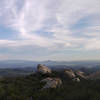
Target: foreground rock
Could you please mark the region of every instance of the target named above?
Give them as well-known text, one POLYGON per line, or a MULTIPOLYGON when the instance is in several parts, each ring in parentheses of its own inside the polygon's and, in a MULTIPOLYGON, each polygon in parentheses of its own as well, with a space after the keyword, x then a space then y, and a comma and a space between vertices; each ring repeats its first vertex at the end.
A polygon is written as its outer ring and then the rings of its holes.
POLYGON ((38 72, 44 74, 51 73, 52 72, 51 69, 50 69, 44 65, 40 64, 38 64, 37 69, 38 72))
POLYGON ((44 79, 40 82, 46 82, 46 83, 42 89, 40 90, 43 90, 49 88, 56 88, 60 86, 61 86, 62 82, 63 81, 59 78, 51 78, 49 77, 44 79))
POLYGON ((79 70, 75 72, 76 76, 80 77, 81 78, 86 79, 86 76, 83 74, 85 73, 79 70))
POLYGON ((80 82, 80 79, 77 77, 78 78, 74 78, 73 81, 78 82, 80 82))
POLYGON ((75 74, 71 69, 67 69, 66 71, 65 69, 65 74, 70 78, 75 78, 75 74))
POLYGON ((70 70, 72 69, 67 69, 66 71, 65 69, 65 74, 72 80, 76 82, 80 82, 82 78, 83 79, 87 79, 87 76, 84 74, 85 73, 79 70, 77 71, 70 70))

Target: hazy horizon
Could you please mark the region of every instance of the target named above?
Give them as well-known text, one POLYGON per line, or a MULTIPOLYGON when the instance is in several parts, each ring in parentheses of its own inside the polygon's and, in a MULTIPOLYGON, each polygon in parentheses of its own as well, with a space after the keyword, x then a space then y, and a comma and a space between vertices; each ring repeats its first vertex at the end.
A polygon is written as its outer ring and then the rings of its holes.
POLYGON ((8 60, 4 59, 6 60, 0 60, 0 62, 4 62, 2 61, 7 62, 5 61, 10 62, 16 61, 14 62, 18 61, 16 62, 24 62, 22 61, 31 62, 100 62, 100 60, 68 60, 70 61, 66 60, 28 60, 20 59, 22 60, 18 59, 8 59, 10 60, 6 59, 8 60))
POLYGON ((0 0, 0 60, 15 60, 17 59, 22 60, 43 61, 47 60, 62 61, 77 61, 100 60, 100 0, 47 0, 36 0, 0 0))

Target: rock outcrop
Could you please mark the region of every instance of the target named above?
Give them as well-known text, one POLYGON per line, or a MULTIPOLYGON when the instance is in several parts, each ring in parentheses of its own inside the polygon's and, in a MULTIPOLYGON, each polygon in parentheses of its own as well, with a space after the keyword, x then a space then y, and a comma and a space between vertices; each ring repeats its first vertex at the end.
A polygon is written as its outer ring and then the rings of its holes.
MULTIPOLYGON (((85 73, 79 70, 78 71, 74 71, 70 69, 67 69, 63 72, 65 73, 62 73, 64 77, 68 78, 68 82, 69 80, 69 79, 75 82, 80 82, 81 81, 81 77, 82 78, 86 79, 86 76, 83 74, 85 73)), ((45 82, 45 84, 41 90, 43 90, 49 88, 56 88, 62 85, 62 80, 60 78, 56 78, 48 77, 44 79, 39 82, 45 82)), ((46 65, 38 64, 37 68, 37 72, 44 74, 52 73, 51 69, 45 66, 46 65)), ((61 77, 63 76, 58 76, 61 77)))
POLYGON ((84 73, 85 72, 79 71, 81 70, 76 71, 70 70, 72 69, 67 69, 66 71, 65 69, 65 74, 72 80, 78 82, 80 82, 80 79, 87 79, 87 78, 84 73))
POLYGON ((40 82, 46 82, 46 83, 41 90, 43 90, 49 88, 54 88, 59 87, 62 83, 61 79, 59 78, 51 78, 49 77, 44 79, 40 82))
POLYGON ((39 82, 48 82, 54 80, 52 78, 48 77, 44 79, 39 82))
POLYGON ((75 74, 71 69, 67 69, 66 71, 65 69, 65 74, 70 78, 75 78, 75 74))
POLYGON ((85 73, 79 70, 75 72, 76 76, 80 77, 81 78, 86 79, 85 75, 83 74, 85 73))
POLYGON ((74 79, 77 80, 74 78, 81 78, 86 79, 86 77, 84 73, 85 72, 79 71, 81 70, 76 71, 70 70, 72 69, 67 69, 66 71, 65 69, 65 73, 70 79, 74 79))
POLYGON ((51 69, 50 69, 44 65, 40 64, 38 64, 37 69, 38 72, 44 74, 51 73, 52 72, 51 69))

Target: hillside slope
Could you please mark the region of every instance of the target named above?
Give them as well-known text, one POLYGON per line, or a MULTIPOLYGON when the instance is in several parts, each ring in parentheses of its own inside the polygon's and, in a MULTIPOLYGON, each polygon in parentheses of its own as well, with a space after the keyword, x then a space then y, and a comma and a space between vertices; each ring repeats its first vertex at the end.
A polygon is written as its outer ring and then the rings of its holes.
POLYGON ((100 98, 100 82, 99 80, 95 81, 81 79, 81 81, 79 82, 75 82, 70 79, 66 76, 65 76, 63 72, 59 72, 53 71, 52 74, 44 74, 36 73, 26 76, 22 77, 8 78, 1 78, 0 81, 0 100, 99 100, 100 98), (62 79, 63 84, 59 87, 55 88, 56 89, 51 88, 41 91, 41 89, 44 85, 44 83, 39 82, 46 77, 58 77, 62 79))

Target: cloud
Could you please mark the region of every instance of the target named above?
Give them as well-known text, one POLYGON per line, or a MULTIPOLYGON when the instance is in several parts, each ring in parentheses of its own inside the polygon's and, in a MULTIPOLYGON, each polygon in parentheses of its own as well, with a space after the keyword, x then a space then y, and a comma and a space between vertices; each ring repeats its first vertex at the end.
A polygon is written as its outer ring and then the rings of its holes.
POLYGON ((90 0, 74 0, 76 1, 70 0, 57 0, 59 1, 53 0, 42 0, 42 3, 41 0, 0 0, 0 24, 13 30, 13 31, 17 31, 17 40, 1 40, 1 45, 6 44, 6 46, 14 47, 29 46, 33 46, 42 47, 46 49, 51 50, 73 49, 81 49, 85 50, 100 49, 98 46, 100 43, 100 37, 99 32, 100 32, 99 28, 100 22, 99 17, 100 19, 100 10, 99 12, 100 6, 100 0, 90 0), (49 33, 48 37, 47 38, 46 34, 49 33), (40 31, 40 33, 38 32, 36 31, 40 31), (82 26, 81 28, 79 27, 82 26))
MULTIPOLYGON (((55 39, 60 41, 61 42, 62 40, 63 44, 71 44, 70 45, 70 47, 67 45, 63 48, 69 49, 73 47, 73 49, 80 49, 80 48, 84 50, 87 49, 85 50, 89 49, 89 50, 93 49, 97 50, 96 49, 100 49, 100 48, 98 48, 98 45, 100 45, 100 36, 98 37, 97 29, 99 28, 95 27, 96 24, 100 23, 99 19, 94 17, 99 16, 100 18, 100 11, 99 13, 100 5, 99 7, 100 1, 98 0, 93 1, 95 0, 93 0, 91 3, 91 0, 83 0, 85 1, 78 0, 72 1, 74 0, 63 0, 63 1, 56 15, 57 17, 58 25, 59 23, 61 27, 64 27, 59 31, 60 30, 56 27, 55 26, 56 33, 54 32, 55 39), (83 26, 80 30, 80 26, 78 26, 76 25, 82 21, 83 20, 83 26), (75 25, 79 28, 73 30, 72 26, 75 25), (90 36, 87 37, 88 33, 90 33, 90 36), (82 19, 88 19, 86 21, 86 22, 82 19), (90 44, 92 46, 90 49, 90 44), (88 24, 86 24, 84 25, 85 22, 86 23, 88 24), (96 35, 93 37, 91 36, 96 35), (88 28, 91 27, 91 29, 88 28), (94 26, 95 28, 95 29, 93 28, 94 26), (56 31, 58 30, 59 32, 56 31), (97 22, 98 19, 98 23, 97 22), (66 33, 65 31, 66 29, 66 33), (88 43, 89 45, 87 45, 88 43), (94 41, 95 40, 97 41, 94 41)), ((99 29, 98 31, 100 32, 99 29)))
MULTIPOLYGON (((38 1, 34 1, 34 3, 32 0, 28 1, 29 0, 23 0, 23 4, 20 8, 21 9, 17 9, 19 8, 18 6, 20 5, 17 5, 18 0, 10 0, 8 4, 8 0, 4 1, 6 2, 2 1, 3 6, 1 6, 2 10, 1 8, 2 15, 1 16, 1 20, 3 20, 3 22, 1 21, 3 24, 6 24, 6 26, 12 28, 12 30, 17 30, 19 34, 17 35, 24 41, 13 41, 15 40, 11 41, 5 40, 3 41, 7 42, 7 43, 9 47, 9 43, 11 47, 11 42, 13 42, 13 46, 17 46, 19 45, 20 47, 22 43, 22 46, 26 44, 24 43, 31 45, 36 45, 42 47, 46 47, 50 45, 50 40, 45 37, 37 35, 38 34, 31 34, 35 32, 32 31, 34 31, 41 28, 42 26, 43 28, 43 24, 42 22, 46 19, 45 12, 45 5, 44 3, 38 6, 39 0, 38 1), (6 18, 3 18, 4 17, 6 18), (26 41, 28 42, 25 42, 26 41)), ((44 0, 45 4, 47 2, 44 0)))

